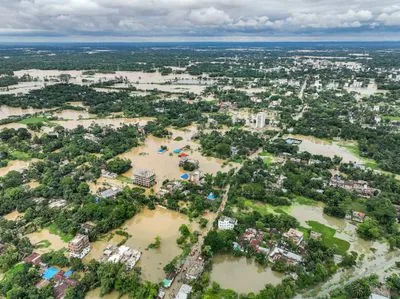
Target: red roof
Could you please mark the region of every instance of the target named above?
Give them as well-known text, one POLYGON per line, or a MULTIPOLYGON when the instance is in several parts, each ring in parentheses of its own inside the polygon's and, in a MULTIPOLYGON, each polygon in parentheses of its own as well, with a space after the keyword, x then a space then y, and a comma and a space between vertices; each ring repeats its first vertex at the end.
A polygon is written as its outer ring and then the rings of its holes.
POLYGON ((179 157, 186 157, 189 155, 185 153, 181 153, 180 155, 179 153, 179 157))

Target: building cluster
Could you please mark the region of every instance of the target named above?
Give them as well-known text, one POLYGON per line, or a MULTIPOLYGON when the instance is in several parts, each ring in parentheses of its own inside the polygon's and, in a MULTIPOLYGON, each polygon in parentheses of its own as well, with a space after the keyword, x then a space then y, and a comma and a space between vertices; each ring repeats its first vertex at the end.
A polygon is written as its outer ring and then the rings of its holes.
POLYGON ((37 288, 43 288, 47 286, 51 283, 53 284, 53 294, 56 299, 61 299, 65 297, 66 290, 71 287, 75 287, 79 282, 71 278, 72 272, 71 270, 67 271, 66 272, 57 268, 53 267, 47 265, 41 261, 41 255, 35 252, 25 258, 23 262, 39 267, 39 272, 42 278, 36 285, 37 288))
POLYGON ((139 169, 133 174, 133 178, 132 180, 134 184, 148 188, 149 188, 155 185, 156 183, 156 176, 154 172, 154 171, 149 170, 145 169, 139 169))
MULTIPOLYGON (((301 255, 291 250, 296 247, 296 251, 304 252, 304 246, 302 245, 303 239, 303 233, 295 229, 291 229, 283 234, 283 239, 278 243, 274 241, 265 241, 264 238, 265 234, 261 231, 253 228, 247 228, 243 234, 238 238, 238 242, 233 242, 233 248, 236 250, 245 251, 251 248, 252 251, 256 253, 261 253, 268 257, 271 262, 275 262, 281 260, 290 265, 295 265, 304 261, 301 255), (288 246, 289 241, 292 246, 288 246)), ((272 229, 269 232, 279 234, 279 231, 272 229)), ((316 233, 315 238, 321 238, 320 234, 316 233)))
POLYGON ((195 280, 200 277, 200 276, 204 270, 204 261, 202 257, 200 255, 190 266, 185 272, 185 280, 188 282, 195 280))
POLYGON ((101 176, 105 178, 115 179, 118 175, 116 173, 110 172, 104 169, 102 169, 101 172, 101 176))
POLYGON ((351 192, 355 192, 364 197, 370 197, 376 195, 380 193, 380 190, 368 186, 368 182, 361 180, 343 180, 339 175, 335 175, 331 178, 330 182, 330 186, 335 187, 339 187, 351 192))
POLYGON ((84 257, 89 253, 91 248, 88 236, 83 234, 78 234, 69 242, 68 246, 69 252, 71 257, 74 257, 82 259, 84 257))
POLYGON ((346 215, 346 219, 349 220, 361 223, 364 222, 365 218, 366 218, 366 214, 362 212, 356 211, 354 211, 346 215))
POLYGON ((139 260, 141 256, 141 252, 137 250, 124 245, 120 246, 109 245, 104 249, 103 254, 102 261, 104 262, 117 263, 121 263, 125 264, 127 270, 131 270, 136 264, 139 260))

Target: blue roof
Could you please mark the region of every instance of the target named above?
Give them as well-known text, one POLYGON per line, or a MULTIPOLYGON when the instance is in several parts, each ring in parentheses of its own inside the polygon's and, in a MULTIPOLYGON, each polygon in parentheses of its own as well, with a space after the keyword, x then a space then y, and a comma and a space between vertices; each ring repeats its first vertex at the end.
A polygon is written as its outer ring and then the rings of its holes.
POLYGON ((207 195, 207 199, 211 200, 215 200, 216 198, 216 197, 213 192, 210 192, 208 196, 207 195))
POLYGON ((71 270, 69 270, 65 272, 64 275, 66 277, 70 277, 73 273, 73 271, 71 270))
POLYGON ((47 280, 51 280, 60 270, 54 267, 50 267, 46 269, 43 274, 42 277, 47 280))
POLYGON ((175 153, 180 153, 182 151, 180 149, 176 149, 172 151, 175 153))
POLYGON ((163 149, 159 149, 158 152, 159 153, 164 153, 168 150, 163 149))
POLYGON ((182 175, 181 176, 180 178, 185 180, 189 179, 190 175, 189 177, 189 174, 186 173, 182 175))

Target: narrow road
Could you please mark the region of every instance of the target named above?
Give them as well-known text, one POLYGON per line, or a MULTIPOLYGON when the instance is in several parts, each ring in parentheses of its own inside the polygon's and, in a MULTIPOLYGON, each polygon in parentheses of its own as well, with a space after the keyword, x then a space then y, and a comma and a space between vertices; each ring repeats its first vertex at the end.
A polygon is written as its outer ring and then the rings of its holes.
MULTIPOLYGON (((175 298, 175 297, 183 283, 186 271, 198 258, 201 254, 201 248, 204 242, 204 238, 208 233, 209 231, 213 229, 213 223, 220 215, 224 211, 228 198, 228 194, 230 189, 230 185, 227 185, 224 190, 224 195, 222 196, 222 200, 217 212, 209 221, 208 225, 202 232, 198 239, 198 242, 194 245, 192 247, 191 253, 187 257, 184 264, 180 269, 171 286, 166 291, 165 298, 170 299, 175 298)), ((236 173, 240 167, 234 172, 236 173)))
POLYGON ((399 251, 395 250, 393 251, 387 252, 376 255, 374 259, 370 260, 363 261, 358 265, 354 268, 338 272, 328 281, 319 286, 317 294, 312 290, 300 295, 299 295, 294 298, 299 299, 305 298, 326 297, 332 291, 343 286, 361 278, 374 274, 378 275, 381 281, 383 281, 387 270, 395 266, 396 261, 398 261, 398 257, 399 251))
POLYGON ((299 113, 293 117, 295 120, 299 120, 303 115, 304 111, 308 108, 308 105, 304 103, 304 92, 307 86, 307 84, 308 78, 306 78, 301 88, 298 96, 302 103, 302 107, 299 113))

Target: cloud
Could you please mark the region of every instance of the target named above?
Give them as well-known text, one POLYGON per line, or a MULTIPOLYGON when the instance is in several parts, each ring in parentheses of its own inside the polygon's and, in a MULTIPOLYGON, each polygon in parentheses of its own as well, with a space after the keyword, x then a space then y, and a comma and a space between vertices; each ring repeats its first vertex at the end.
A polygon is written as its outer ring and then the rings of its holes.
POLYGON ((215 26, 226 24, 232 22, 232 20, 228 14, 221 10, 219 10, 213 7, 209 7, 207 8, 203 8, 199 9, 191 10, 188 16, 188 20, 194 25, 198 25, 215 26))
POLYGON ((181 37, 190 36, 204 37, 209 36, 250 36, 257 33, 261 36, 268 34, 292 36, 299 33, 310 36, 321 34, 329 35, 344 34, 349 30, 359 30, 360 34, 378 34, 390 27, 390 32, 395 32, 397 27, 400 31, 400 6, 397 0, 335 0, 215 0, 12 0, 0 0, 0 35, 21 36, 25 32, 30 36, 42 33, 64 36, 97 36, 149 36, 160 37, 177 36, 181 37))

